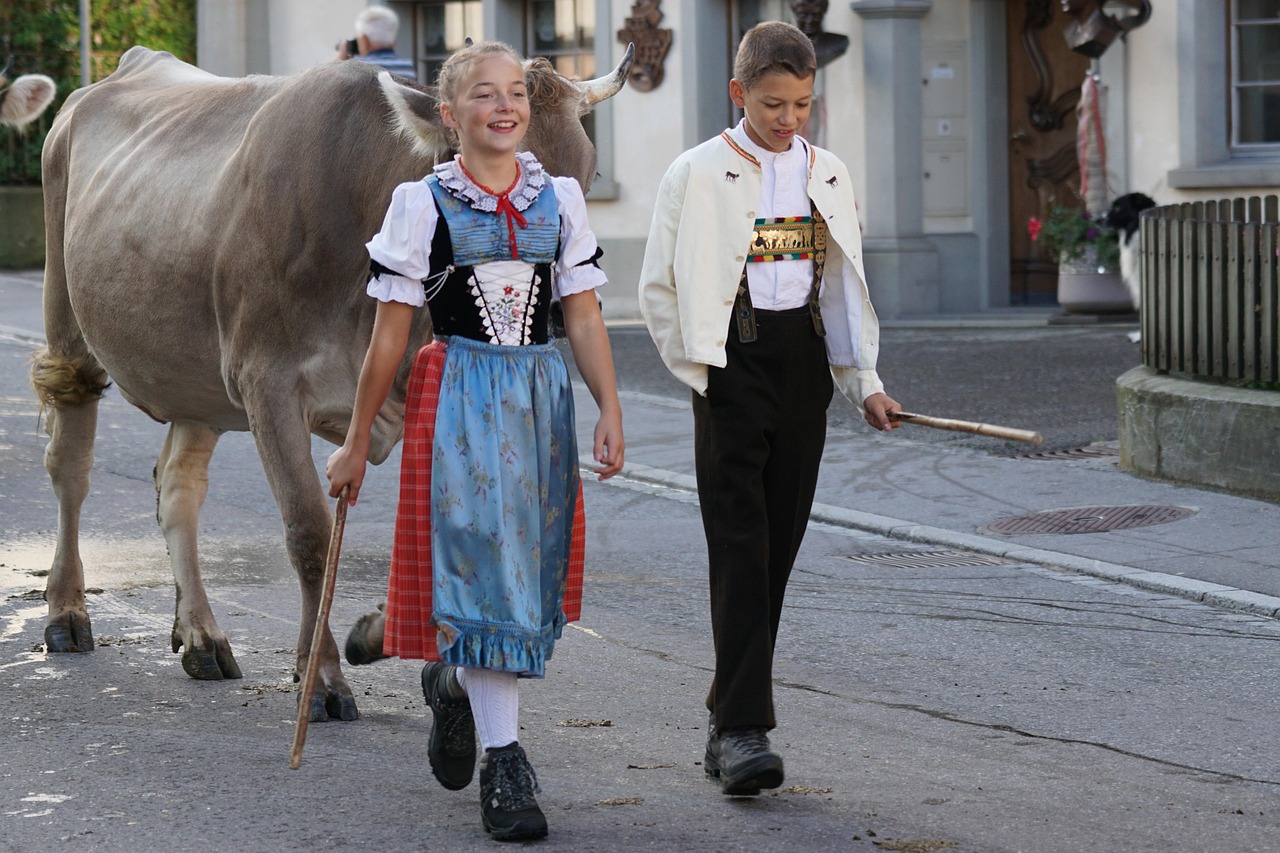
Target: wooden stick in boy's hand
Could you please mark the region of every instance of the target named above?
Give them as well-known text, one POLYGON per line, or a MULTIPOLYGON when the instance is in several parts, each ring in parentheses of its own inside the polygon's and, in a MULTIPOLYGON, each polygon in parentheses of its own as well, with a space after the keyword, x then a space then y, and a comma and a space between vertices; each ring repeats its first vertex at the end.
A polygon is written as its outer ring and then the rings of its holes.
POLYGON ((990 424, 935 417, 900 411, 887 413, 891 420, 947 430, 972 433, 1038 445, 1043 442, 1042 435, 1038 432, 990 424))
POLYGON ((338 495, 336 509, 323 576, 320 602, 313 632, 306 670, 300 688, 298 713, 290 756, 290 769, 299 769, 309 720, 310 708, 319 662, 318 651, 325 633, 328 629, 328 620, 335 588, 337 566, 345 524, 349 492, 348 487, 344 486, 338 495))

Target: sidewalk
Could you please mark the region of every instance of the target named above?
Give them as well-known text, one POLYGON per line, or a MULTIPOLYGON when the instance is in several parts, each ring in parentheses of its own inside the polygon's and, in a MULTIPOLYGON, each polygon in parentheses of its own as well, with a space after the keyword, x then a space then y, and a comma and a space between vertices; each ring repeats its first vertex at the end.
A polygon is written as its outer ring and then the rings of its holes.
MULTIPOLYGON (((1011 563, 1057 568, 1255 615, 1280 616, 1280 505, 1210 491, 1148 481, 1119 470, 1116 457, 1031 459, 994 456, 971 448, 913 439, 923 427, 905 426, 889 435, 834 427, 830 430, 813 520, 902 540, 902 552, 945 560, 944 550, 977 553, 1011 563), (1087 507, 1095 512, 1063 514, 1059 522, 1103 514, 1097 508, 1119 508, 1131 520, 1143 512, 1172 518, 1189 511, 1186 517, 1162 523, 1089 533, 1003 534, 989 530, 990 524, 1035 513, 1087 507)), ((625 478, 693 493, 692 412, 686 400, 622 390, 628 446, 625 478)), ((0 271, 0 334, 37 345, 42 339, 41 273, 0 271)), ((589 449, 593 419, 580 417, 580 447, 589 449)), ((595 411, 588 393, 577 387, 579 412, 595 411)), ((889 565, 901 554, 882 555, 889 565)))
MULTIPOLYGON (((902 552, 967 551, 1017 563, 1057 568, 1255 615, 1280 615, 1280 505, 1203 490, 1147 481, 1119 470, 1116 457, 1052 459, 1002 458, 974 450, 912 440, 910 426, 887 435, 831 429, 813 515, 814 521, 867 531, 903 541, 902 552), (1094 533, 1001 535, 985 529, 996 521, 1052 510, 1088 507, 1133 507, 1138 505, 1190 509, 1189 517, 1166 523, 1094 533)), ((691 409, 684 402, 623 391, 628 463, 622 476, 676 489, 694 491, 691 409)), ((585 391, 579 391, 579 411, 591 411, 593 404, 585 391)))

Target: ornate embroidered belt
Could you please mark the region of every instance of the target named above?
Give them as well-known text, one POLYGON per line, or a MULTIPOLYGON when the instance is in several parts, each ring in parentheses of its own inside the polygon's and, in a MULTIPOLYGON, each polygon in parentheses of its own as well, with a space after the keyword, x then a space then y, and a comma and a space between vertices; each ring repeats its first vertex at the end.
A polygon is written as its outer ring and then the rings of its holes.
POLYGON ((757 218, 746 262, 752 263, 788 260, 812 260, 816 251, 815 222, 812 216, 795 216, 766 219, 757 218))
MULTIPOLYGON (((812 217, 789 217, 757 220, 748 258, 749 262, 788 260, 812 260, 812 283, 808 304, 816 334, 820 337, 825 336, 825 326, 821 316, 819 304, 829 232, 824 218, 811 203, 812 217)), ((754 342, 759 337, 754 308, 751 302, 746 269, 744 265, 740 278, 734 309, 734 314, 740 341, 744 343, 754 342)))

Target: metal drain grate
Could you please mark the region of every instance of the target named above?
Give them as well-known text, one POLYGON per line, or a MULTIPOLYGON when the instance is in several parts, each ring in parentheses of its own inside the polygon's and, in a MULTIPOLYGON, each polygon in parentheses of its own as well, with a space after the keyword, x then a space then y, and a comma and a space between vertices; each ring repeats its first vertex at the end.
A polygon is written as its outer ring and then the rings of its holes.
POLYGON ((1127 506, 1096 506, 1054 510, 999 520, 985 527, 985 531, 1007 535, 1095 533, 1121 529, 1129 529, 1178 521, 1195 514, 1196 510, 1184 507, 1151 505, 1131 505, 1127 506))
POLYGON ((894 568, 938 568, 995 565, 1002 565, 1008 562, 1000 558, 973 553, 953 551, 932 551, 874 554, 847 556, 843 559, 862 564, 894 568))
POLYGON ((1087 459, 1114 458, 1119 458, 1119 449, 1105 445, 1089 445, 1087 446, 1050 451, 1042 451, 1017 454, 1012 458, 1038 460, 1087 459))

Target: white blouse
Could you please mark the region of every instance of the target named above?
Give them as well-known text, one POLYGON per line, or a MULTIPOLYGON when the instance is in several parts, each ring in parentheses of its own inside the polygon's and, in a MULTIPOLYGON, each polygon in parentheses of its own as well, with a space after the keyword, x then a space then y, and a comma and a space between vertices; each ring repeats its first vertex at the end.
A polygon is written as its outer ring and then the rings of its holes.
MULTIPOLYGON (((421 307, 425 301, 423 281, 430 275, 430 251, 439 216, 432 192, 424 179, 399 185, 395 190, 381 229, 366 245, 371 259, 381 265, 400 274, 378 274, 367 285, 367 294, 381 301, 395 301, 421 307)), ((522 152, 516 155, 526 175, 547 178, 554 189, 560 217, 560 254, 554 265, 555 296, 563 297, 597 288, 608 282, 601 268, 588 262, 596 256, 597 241, 588 223, 585 200, 579 184, 572 178, 546 175, 532 153, 522 152)), ((504 265, 516 263, 532 266, 518 261, 503 261, 504 265)), ((485 194, 476 186, 477 194, 485 194)))

